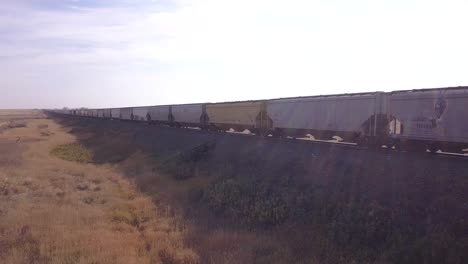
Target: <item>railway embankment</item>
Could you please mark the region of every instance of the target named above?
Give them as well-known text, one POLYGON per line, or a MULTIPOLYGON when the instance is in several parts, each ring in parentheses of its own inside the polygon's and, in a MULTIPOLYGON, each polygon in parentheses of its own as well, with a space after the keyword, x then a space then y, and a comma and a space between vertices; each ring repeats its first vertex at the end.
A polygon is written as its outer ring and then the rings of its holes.
POLYGON ((322 263, 462 263, 468 257, 467 224, 468 208, 468 160, 427 154, 396 153, 391 151, 360 149, 338 145, 279 139, 153 126, 147 124, 80 118, 56 119, 74 135, 81 144, 90 150, 96 163, 118 163, 121 170, 157 202, 167 204, 191 229, 185 242, 198 251, 203 263, 322 263))

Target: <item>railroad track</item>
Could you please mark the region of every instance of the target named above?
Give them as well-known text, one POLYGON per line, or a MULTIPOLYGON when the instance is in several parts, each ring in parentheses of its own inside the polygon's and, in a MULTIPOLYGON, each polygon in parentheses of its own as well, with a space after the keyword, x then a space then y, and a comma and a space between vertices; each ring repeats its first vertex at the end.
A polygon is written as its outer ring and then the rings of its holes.
MULTIPOLYGON (((320 140, 309 138, 294 138, 290 137, 282 138, 274 138, 270 136, 267 138, 271 138, 277 140, 290 140, 302 142, 309 144, 331 145, 344 148, 349 148, 363 150, 371 150, 367 147, 363 147, 359 146, 355 143, 351 142, 346 142, 335 140, 320 140)), ((468 159, 468 152, 464 154, 456 153, 443 152, 439 151, 435 153, 429 152, 431 151, 426 150, 426 152, 416 152, 392 149, 389 149, 385 147, 381 147, 381 149, 376 149, 376 150, 394 153, 402 153, 414 155, 425 155, 446 157, 453 158, 468 159)), ((226 133, 234 135, 245 136, 256 136, 255 134, 251 134, 240 132, 234 132, 226 131, 217 133, 226 133)))

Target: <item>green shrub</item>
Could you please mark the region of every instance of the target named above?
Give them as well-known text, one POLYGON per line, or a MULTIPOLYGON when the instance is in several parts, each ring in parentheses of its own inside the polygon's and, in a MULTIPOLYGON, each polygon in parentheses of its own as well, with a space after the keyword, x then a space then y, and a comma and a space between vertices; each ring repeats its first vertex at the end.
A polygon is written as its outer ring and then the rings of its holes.
POLYGON ((93 162, 92 155, 92 154, 86 147, 81 144, 77 143, 70 143, 72 144, 67 144, 56 146, 56 147, 52 149, 51 153, 52 155, 67 161, 73 161, 81 163, 89 163, 93 162))
POLYGON ((165 172, 171 175, 178 180, 183 180, 191 178, 195 176, 196 172, 199 167, 200 163, 204 162, 211 154, 216 144, 209 142, 200 145, 188 151, 178 153, 160 162, 160 169, 165 172))
POLYGON ((262 184, 249 178, 232 178, 228 179, 223 179, 213 184, 206 192, 206 199, 210 208, 216 212, 238 218, 242 221, 253 225, 270 226, 279 224, 285 221, 289 214, 289 207, 288 202, 282 194, 282 193, 272 188, 267 184, 262 184))
POLYGON ((281 194, 267 189, 261 189, 255 194, 253 202, 253 206, 250 217, 251 217, 250 222, 257 223, 264 225, 274 225, 282 223, 288 216, 289 211, 289 207, 287 201, 283 198, 281 194))

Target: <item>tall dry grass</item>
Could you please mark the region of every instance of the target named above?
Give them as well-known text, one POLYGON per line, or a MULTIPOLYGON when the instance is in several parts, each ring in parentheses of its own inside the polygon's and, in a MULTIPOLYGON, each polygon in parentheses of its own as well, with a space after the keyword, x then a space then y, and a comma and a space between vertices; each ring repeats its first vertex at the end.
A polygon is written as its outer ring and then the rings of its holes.
MULTIPOLYGON (((183 243, 187 230, 178 223, 171 211, 161 208, 153 202, 152 198, 142 193, 112 165, 106 164, 79 163, 75 160, 82 160, 82 155, 75 155, 77 151, 86 153, 83 146, 76 147, 73 143, 76 139, 67 130, 50 120, 27 120, 27 126, 9 129, 0 136, 5 144, 0 144, 2 153, 17 153, 14 157, 16 162, 0 163, 0 263, 7 263, 126 263, 146 263, 185 264, 200 263, 198 255, 183 243), (55 148, 57 156, 51 156, 50 152, 55 148), (19 136, 23 140, 15 142, 19 136), (57 150, 56 145, 62 145, 57 150)), ((85 155, 85 159, 90 159, 90 155, 85 155)))

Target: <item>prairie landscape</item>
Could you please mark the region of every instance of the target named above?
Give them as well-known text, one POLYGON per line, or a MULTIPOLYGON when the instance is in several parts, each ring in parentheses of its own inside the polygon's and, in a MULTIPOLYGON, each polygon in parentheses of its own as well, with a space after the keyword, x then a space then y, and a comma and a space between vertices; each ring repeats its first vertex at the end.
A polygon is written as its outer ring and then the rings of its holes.
POLYGON ((221 263, 462 263, 467 257, 466 224, 467 174, 466 159, 391 153, 350 149, 332 145, 305 144, 297 141, 260 139, 252 137, 166 127, 151 126, 146 124, 72 117, 48 116, 38 111, 1 113, 0 136, 0 257, 3 263, 161 263, 166 264, 221 263))
POLYGON ((100 164, 93 164, 89 152, 77 143, 75 137, 69 134, 66 129, 42 115, 31 111, 13 113, 10 111, 1 113, 3 122, 0 137, 0 263, 199 263, 197 254, 183 245, 184 228, 180 227, 177 219, 169 208, 156 206, 150 197, 139 192, 136 187, 117 170, 116 165, 100 164))
POLYGON ((0 0, 0 264, 463 264, 468 262, 468 37, 465 33, 468 0, 392 1, 144 0, 0 0))

